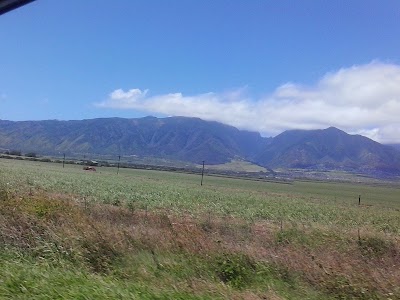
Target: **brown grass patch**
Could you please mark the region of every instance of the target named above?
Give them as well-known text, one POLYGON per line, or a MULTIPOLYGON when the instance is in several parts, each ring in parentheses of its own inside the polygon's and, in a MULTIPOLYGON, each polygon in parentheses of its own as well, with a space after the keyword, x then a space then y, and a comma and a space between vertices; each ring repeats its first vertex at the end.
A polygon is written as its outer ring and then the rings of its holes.
MULTIPOLYGON (((93 204, 88 206, 68 196, 38 192, 28 195, 16 196, 0 201, 0 241, 3 246, 21 249, 39 257, 61 256, 76 262, 82 262, 94 272, 107 273, 113 263, 128 253, 132 255, 144 250, 153 254, 155 266, 159 266, 157 255, 164 252, 179 253, 203 258, 214 257, 224 253, 244 255, 256 262, 275 266, 283 280, 290 280, 291 276, 296 276, 307 282, 339 297, 352 297, 360 299, 367 299, 377 297, 400 298, 400 245, 398 236, 392 236, 371 232, 367 235, 363 229, 361 239, 355 234, 322 227, 311 228, 291 227, 287 223, 282 231, 280 225, 267 222, 250 222, 235 218, 218 218, 209 214, 195 218, 188 215, 179 215, 166 211, 132 210, 119 206, 93 204)), ((270 289, 266 294, 247 291, 239 291, 232 295, 232 299, 282 299, 270 289)), ((187 283, 186 290, 202 288, 210 283, 197 280, 187 283)))

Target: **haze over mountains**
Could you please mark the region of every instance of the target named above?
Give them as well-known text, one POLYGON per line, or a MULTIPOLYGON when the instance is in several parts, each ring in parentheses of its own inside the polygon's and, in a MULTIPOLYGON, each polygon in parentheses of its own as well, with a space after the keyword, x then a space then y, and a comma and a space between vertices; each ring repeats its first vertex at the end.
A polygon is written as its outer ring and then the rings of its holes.
POLYGON ((205 160, 207 164, 218 164, 228 162, 234 159, 243 159, 269 168, 297 168, 370 172, 378 171, 400 173, 400 152, 392 147, 386 146, 359 135, 350 135, 336 128, 331 127, 323 130, 294 130, 286 131, 273 138, 264 138, 258 133, 240 130, 236 128, 216 122, 205 121, 197 118, 176 117, 164 118, 146 117, 135 119, 108 118, 73 121, 59 121, 55 120, 39 121, 21 121, 17 122, 0 120, 0 148, 47 154, 56 154, 65 153, 69 155, 80 154, 133 155, 146 156, 198 163, 205 160))

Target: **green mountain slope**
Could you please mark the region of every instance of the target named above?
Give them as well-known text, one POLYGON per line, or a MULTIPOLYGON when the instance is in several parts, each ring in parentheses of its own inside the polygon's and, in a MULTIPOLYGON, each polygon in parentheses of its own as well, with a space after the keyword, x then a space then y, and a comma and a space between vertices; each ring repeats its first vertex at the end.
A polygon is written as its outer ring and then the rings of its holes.
POLYGON ((263 138, 257 133, 239 130, 233 127, 216 122, 209 122, 194 118, 176 117, 166 118, 144 117, 146 118, 133 119, 111 118, 76 121, 26 121, 22 122, 0 121, 0 147, 7 149, 17 149, 26 152, 32 151, 41 153, 54 154, 62 153, 75 154, 89 153, 93 154, 138 155, 159 157, 194 162, 205 160, 210 164, 228 162, 235 158, 251 159, 257 155, 270 140, 263 138))
POLYGON ((400 170, 400 153, 395 150, 391 147, 380 144, 363 136, 357 135, 350 135, 334 127, 331 127, 323 130, 293 130, 284 132, 276 137, 256 159, 260 164, 271 167, 325 169, 335 169, 365 171, 373 171, 396 172, 400 170))
POLYGON ((0 121, 0 148, 19 150, 25 153, 30 152, 45 154, 57 154, 80 155, 84 154, 101 155, 134 155, 200 163, 204 160, 209 164, 222 164, 237 159, 246 160, 270 168, 299 168, 325 170, 340 170, 364 172, 383 172, 400 173, 400 152, 389 146, 385 146, 359 135, 350 135, 336 128, 332 127, 322 130, 289 130, 273 138, 264 138, 258 133, 239 130, 233 127, 216 122, 205 121, 197 118, 175 117, 164 118, 147 117, 134 119, 110 118, 70 121, 59 121, 55 120, 14 122, 10 121, 0 121))

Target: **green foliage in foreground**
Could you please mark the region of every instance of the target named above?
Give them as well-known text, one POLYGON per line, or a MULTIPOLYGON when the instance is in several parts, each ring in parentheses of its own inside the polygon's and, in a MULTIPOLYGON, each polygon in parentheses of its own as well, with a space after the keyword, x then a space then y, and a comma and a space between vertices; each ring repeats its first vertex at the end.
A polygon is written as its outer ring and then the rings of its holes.
POLYGON ((122 266, 118 264, 111 266, 108 274, 98 274, 65 260, 36 259, 18 252, 2 249, 0 253, 0 299, 97 299, 227 299, 235 295, 235 290, 248 289, 259 290, 265 293, 265 287, 272 289, 287 299, 330 299, 330 296, 319 293, 306 286, 295 276, 272 267, 255 264, 249 267, 249 263, 238 256, 220 256, 209 262, 172 255, 166 257, 160 256, 160 260, 164 263, 163 267, 157 268, 151 265, 152 261, 147 259, 145 252, 132 260, 137 260, 132 266, 132 261, 125 261, 128 265, 122 266), (182 285, 187 289, 193 279, 207 284, 210 290, 202 289, 189 292, 182 291, 182 285), (142 269, 147 269, 148 273, 145 277, 138 274, 134 277, 124 271, 140 263, 142 269))
POLYGON ((35 261, 28 257, 16 257, 4 251, 0 258, 0 265, 2 271, 0 275, 0 298, 3 299, 70 299, 178 299, 215 299, 214 297, 206 296, 197 296, 182 292, 171 290, 155 292, 144 286, 140 282, 119 280, 117 277, 93 274, 84 269, 72 265, 67 262, 59 262, 59 265, 53 264, 49 264, 48 261, 35 261))

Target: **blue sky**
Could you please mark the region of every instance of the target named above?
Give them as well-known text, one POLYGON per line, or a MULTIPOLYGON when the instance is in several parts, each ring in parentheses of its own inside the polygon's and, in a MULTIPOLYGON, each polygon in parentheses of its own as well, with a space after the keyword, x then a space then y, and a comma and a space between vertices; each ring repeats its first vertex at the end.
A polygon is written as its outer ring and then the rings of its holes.
POLYGON ((294 0, 290 1, 224 0, 203 1, 107 0, 38 0, 30 4, 1 16, 0 23, 0 119, 16 120, 67 119, 82 119, 100 117, 127 117, 184 115, 219 121, 244 129, 259 131, 265 136, 275 135, 284 130, 293 128, 312 129, 336 126, 351 133, 360 133, 382 142, 400 142, 400 0, 375 1, 367 0, 351 1, 294 0))

